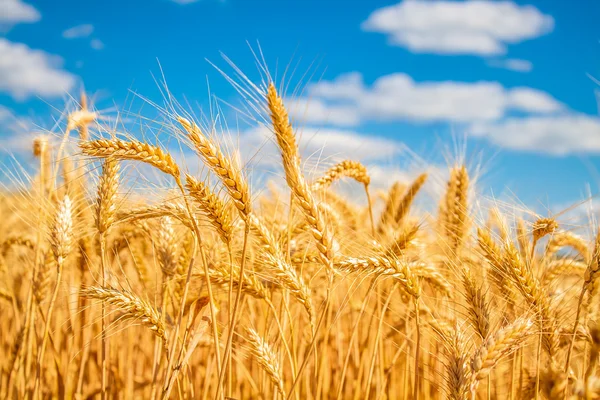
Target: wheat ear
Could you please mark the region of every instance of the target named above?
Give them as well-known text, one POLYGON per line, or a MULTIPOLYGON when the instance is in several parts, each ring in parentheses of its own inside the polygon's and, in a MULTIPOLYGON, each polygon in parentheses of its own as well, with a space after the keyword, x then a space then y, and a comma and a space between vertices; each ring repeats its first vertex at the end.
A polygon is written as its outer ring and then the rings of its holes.
POLYGON ((116 159, 140 161, 151 165, 165 173, 174 177, 180 177, 180 169, 171 156, 159 147, 135 140, 130 141, 126 141, 116 138, 111 139, 101 139, 93 141, 84 141, 79 144, 83 154, 94 157, 103 157, 101 158, 113 157, 116 159))
POLYGON ((102 168, 102 172, 98 186, 96 210, 96 226, 99 233, 103 233, 107 231, 111 225, 115 222, 117 193, 119 186, 119 165, 117 160, 113 157, 109 157, 104 160, 102 168))
POLYGON ((590 256, 588 248, 588 243, 583 238, 568 231, 559 231, 554 233, 548 242, 546 249, 547 257, 556 254, 561 248, 569 246, 576 250, 583 258, 586 263, 588 263, 590 256))
POLYGON ((396 182, 390 187, 386 203, 384 209, 381 214, 379 223, 376 231, 380 234, 383 234, 390 225, 393 225, 396 219, 395 217, 401 196, 402 185, 400 182, 396 182))
POLYGON ((371 181, 365 166, 359 162, 350 160, 344 160, 327 170, 323 176, 318 179, 311 185, 311 190, 316 191, 326 189, 334 182, 344 177, 349 177, 365 185, 369 185, 371 181))
POLYGON ((217 146, 204 135, 199 127, 195 124, 182 117, 178 117, 177 120, 183 127, 198 153, 202 158, 204 162, 221 180, 226 189, 243 219, 246 220, 252 211, 251 198, 248 186, 238 169, 232 167, 231 162, 221 151, 217 146))
POLYGON ((278 358, 268 342, 266 342, 253 328, 247 328, 247 339, 251 349, 252 354, 255 358, 261 367, 266 373, 275 386, 282 399, 285 399, 285 394, 283 381, 279 364, 278 358))
POLYGON ((493 367, 499 362, 501 358, 516 350, 520 345, 522 341, 530 331, 532 324, 531 320, 527 319, 518 319, 518 320, 496 332, 494 335, 489 337, 476 351, 471 360, 471 383, 470 387, 472 399, 476 399, 476 393, 477 387, 480 381, 488 376, 493 367))
MULTIPOLYGON (((110 287, 93 286, 82 288, 80 292, 82 296, 90 299, 94 299, 103 301, 118 308, 124 314, 121 319, 125 319, 138 321, 143 325, 151 330, 162 342, 166 350, 168 347, 168 335, 164 324, 158 311, 146 301, 140 298, 134 294, 124 289, 117 289, 110 287)), ((166 354, 169 354, 167 350, 166 354)))
POLYGON ((428 175, 427 173, 422 173, 424 174, 419 175, 408 188, 399 202, 396 208, 394 216, 395 222, 398 223, 402 222, 408 213, 413 202, 416 196, 426 182, 428 175))
POLYGON ((305 180, 301 170, 299 153, 294 132, 290 123, 288 113, 273 83, 269 83, 267 95, 267 102, 271 115, 271 119, 276 139, 280 149, 287 183, 294 194, 295 203, 298 204, 311 228, 311 232, 320 254, 322 263, 333 271, 333 237, 329 234, 327 226, 308 185, 305 180))
POLYGON ((462 165, 451 170, 446 193, 443 201, 440 207, 440 222, 447 237, 449 248, 454 255, 462 244, 467 230, 468 208, 467 202, 469 183, 469 177, 465 166, 462 165))
POLYGON ((487 338, 490 330, 490 308, 486 298, 485 293, 482 287, 477 285, 471 276, 469 272, 465 270, 462 274, 462 278, 464 293, 463 291, 468 307, 468 318, 474 329, 484 341, 487 338))
POLYGON ((226 244, 230 242, 233 228, 230 215, 223 201, 204 184, 191 176, 186 174, 186 187, 190 195, 196 202, 200 209, 204 212, 211 224, 215 229, 221 238, 226 244))

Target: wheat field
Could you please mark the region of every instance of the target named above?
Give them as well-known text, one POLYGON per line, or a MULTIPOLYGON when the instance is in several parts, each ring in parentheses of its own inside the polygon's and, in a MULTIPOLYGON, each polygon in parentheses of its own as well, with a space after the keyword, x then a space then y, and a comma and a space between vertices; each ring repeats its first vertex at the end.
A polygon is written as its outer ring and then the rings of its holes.
POLYGON ((431 211, 418 206, 429 177, 425 170, 411 182, 390 182, 386 192, 372 190, 369 169, 356 160, 344 160, 322 167, 318 175, 306 173, 297 137, 280 91, 269 81, 253 94, 279 151, 280 185, 259 191, 250 184, 251 175, 261 171, 245 169, 209 129, 186 113, 167 112, 166 132, 172 139, 192 149, 204 169, 200 175, 186 169, 166 147, 115 132, 96 132, 91 128, 103 115, 88 108, 85 96, 67 117, 66 129, 56 137, 41 136, 34 139, 35 176, 20 188, 3 191, 0 198, 0 295, 1 397, 9 399, 373 399, 600 399, 598 303, 600 236, 588 238, 548 215, 509 213, 500 207, 478 208, 473 200, 475 188, 468 166, 460 162, 450 165, 445 189, 431 211), (129 195, 134 189, 144 191, 143 182, 122 179, 132 165, 159 175, 168 188, 162 198, 129 195), (341 179, 361 189, 360 196, 344 196, 335 190, 341 179))

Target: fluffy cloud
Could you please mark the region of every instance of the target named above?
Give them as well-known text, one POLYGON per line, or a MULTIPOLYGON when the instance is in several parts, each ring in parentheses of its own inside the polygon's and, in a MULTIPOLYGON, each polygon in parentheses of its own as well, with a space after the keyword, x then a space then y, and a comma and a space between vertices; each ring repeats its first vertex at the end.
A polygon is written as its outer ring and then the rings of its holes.
POLYGON ((90 46, 95 50, 102 50, 105 46, 103 42, 101 40, 97 39, 92 39, 90 42, 90 46))
MULTIPOLYGON (((365 84, 360 73, 355 72, 340 76, 332 81, 324 81, 308 86, 308 97, 289 102, 292 115, 302 123, 314 124, 321 123, 338 126, 354 126, 369 122, 388 122, 392 121, 433 122, 459 124, 461 130, 465 129, 471 136, 481 138, 502 147, 514 150, 540 152, 557 155, 576 153, 600 153, 600 118, 574 112, 545 92, 527 87, 506 88, 497 82, 416 82, 408 75, 401 73, 382 76, 369 85, 365 84)), ((342 147, 345 140, 340 140, 342 147)))
MULTIPOLYGON (((305 128, 298 131, 299 146, 304 160, 308 160, 308 164, 318 164, 327 160, 338 160, 342 157, 355 160, 368 161, 381 161, 390 160, 405 151, 405 147, 400 142, 371 135, 362 134, 354 131, 339 129, 327 129, 305 128)), ((244 152, 240 155, 242 161, 269 165, 280 164, 280 153, 274 141, 273 133, 267 127, 261 127, 246 131, 237 138, 235 146, 226 146, 230 148, 237 148, 244 152)))
POLYGON ((41 16, 37 9, 30 5, 19 0, 2 0, 0 3, 0 26, 2 25, 11 26, 20 23, 32 23, 40 20, 41 16))
POLYGON ((73 87, 76 81, 75 76, 61 68, 62 61, 60 57, 49 54, 41 50, 30 49, 27 45, 12 42, 0 37, 0 92, 6 92, 19 101, 31 96, 52 97, 60 96, 73 87))
POLYGON ((468 133, 474 136, 484 138, 497 145, 515 150, 542 152, 557 155, 565 155, 575 153, 600 153, 600 118, 582 114, 567 114, 561 115, 515 118, 509 118, 495 123, 479 123, 472 126, 468 133))
POLYGON ((63 38, 68 39, 73 39, 87 37, 93 33, 94 29, 93 25, 89 24, 81 24, 83 25, 78 25, 70 28, 66 30, 62 33, 63 38))
POLYGON ((533 65, 530 61, 526 60, 518 59, 506 59, 502 60, 498 59, 492 59, 487 62, 488 65, 492 67, 506 69, 518 72, 529 72, 533 70, 533 65))
POLYGON ((290 107, 296 117, 307 122, 324 122, 340 125, 355 125, 368 120, 376 120, 391 121, 406 120, 421 122, 444 122, 465 123, 500 119, 511 111, 534 113, 546 113, 559 111, 564 107, 551 96, 544 92, 526 87, 507 89, 497 82, 478 82, 470 83, 450 81, 438 82, 416 82, 409 76, 403 73, 396 73, 378 78, 370 87, 365 85, 360 73, 355 72, 343 75, 332 81, 325 81, 309 86, 309 99, 300 99, 290 107))
POLYGON ((423 52, 449 54, 469 54, 488 55, 505 53, 507 44, 517 43, 529 39, 535 38, 552 31, 554 24, 553 18, 540 12, 537 8, 529 5, 520 6, 510 1, 493 1, 475 0, 462 2, 442 0, 427 1, 421 0, 406 0, 394 5, 375 10, 362 25, 363 30, 383 33, 387 35, 391 44, 407 48, 414 52, 423 52))

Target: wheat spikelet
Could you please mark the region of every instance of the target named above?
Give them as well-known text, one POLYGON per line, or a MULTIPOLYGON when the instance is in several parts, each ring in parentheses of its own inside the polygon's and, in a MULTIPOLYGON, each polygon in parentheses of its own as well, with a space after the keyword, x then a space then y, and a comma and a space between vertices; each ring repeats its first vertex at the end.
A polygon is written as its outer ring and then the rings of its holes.
POLYGON ((267 99, 274 131, 281 152, 286 179, 288 185, 294 194, 296 200, 295 204, 299 205, 307 221, 311 227, 311 232, 321 256, 321 262, 333 271, 333 256, 332 245, 333 237, 329 234, 327 226, 320 212, 301 171, 299 154, 294 133, 282 100, 278 94, 272 82, 268 88, 267 99))
POLYGON ((282 254, 281 247, 277 240, 273 235, 273 234, 259 217, 254 214, 251 214, 248 219, 252 232, 256 234, 262 245, 262 250, 274 256, 283 257, 282 254))
POLYGON ((545 236, 554 233, 558 227, 558 223, 552 218, 538 218, 534 223, 532 227, 532 235, 534 243, 545 236))
MULTIPOLYGON (((242 284, 242 291, 247 294, 255 298, 260 299, 268 300, 270 296, 269 293, 262 283, 256 278, 255 274, 251 273, 245 273, 243 279, 241 280, 242 284)), ((211 282, 226 287, 230 286, 231 276, 230 265, 212 264, 209 275, 211 282)), ((238 268, 233 268, 233 281, 234 287, 238 286, 240 281, 239 270, 238 268)), ((198 277, 204 277, 203 273, 199 272, 198 277)))
POLYGON ((429 174, 423 173, 417 177, 405 192, 398 204, 395 211, 394 219, 396 223, 400 223, 404 219, 408 213, 413 202, 417 194, 425 183, 429 174))
POLYGON ((251 349, 252 354, 263 369, 267 374, 275 386, 278 392, 282 398, 285 398, 285 394, 283 381, 277 356, 268 343, 252 328, 247 328, 246 331, 248 336, 247 339, 251 349))
POLYGON ((211 192, 207 186, 186 173, 186 187, 190 195, 196 202, 200 208, 206 215, 212 225, 225 243, 230 243, 233 227, 231 223, 231 219, 227 209, 222 201, 215 193, 211 192))
POLYGON ((402 284, 404 289, 411 295, 417 299, 421 293, 421 288, 419 283, 408 264, 392 258, 388 258, 381 256, 372 256, 370 257, 357 258, 349 257, 336 262, 335 266, 339 271, 351 273, 354 272, 367 272, 382 276, 390 276, 397 280, 402 284))
POLYGON ((410 269, 413 275, 425 281, 440 291, 442 295, 452 297, 453 295, 454 288, 450 282, 442 275, 434 265, 424 262, 412 262, 410 265, 410 269))
POLYGON ((384 233, 389 226, 394 223, 396 219, 395 217, 398 207, 398 203, 401 198, 402 185, 400 182, 396 182, 391 186, 383 212, 381 213, 380 220, 377 230, 379 234, 384 233))
POLYGON ((106 232, 115 221, 116 207, 116 199, 119 182, 119 165, 116 159, 110 157, 105 159, 102 168, 102 173, 98 187, 96 210, 96 224, 98 232, 102 233, 106 232))
MULTIPOLYGON (((176 275, 180 277, 186 276, 189 265, 191 261, 194 256, 195 244, 195 237, 191 234, 187 234, 184 241, 180 252, 177 260, 176 275)), ((182 298, 185 287, 185 279, 177 279, 174 291, 177 299, 180 304, 182 298)))
POLYGON ((512 285, 508 278, 509 274, 506 270, 503 256, 501 248, 495 243, 491 236, 489 228, 478 228, 477 233, 478 246, 484 257, 488 262, 490 267, 488 269, 488 277, 497 288, 500 294, 510 299, 512 291, 512 285))
POLYGON ((196 150, 202 158, 206 166, 210 168, 221 180, 226 189, 233 200, 234 204, 238 210, 242 219, 246 220, 252 211, 250 192, 247 184, 238 170, 232 167, 231 161, 222 153, 220 149, 205 136, 197 125, 182 117, 178 117, 177 120, 184 128, 193 144, 196 150))
POLYGON ((277 279, 277 283, 288 290, 305 308, 309 317, 312 322, 313 312, 312 302, 310 294, 310 290, 301 277, 295 270, 280 258, 269 253, 264 253, 261 258, 267 270, 274 274, 277 279))
POLYGON ((0 246, 3 256, 7 254, 7 253, 12 247, 19 246, 25 247, 31 250, 35 250, 35 245, 32 240, 26 237, 17 236, 13 236, 3 241, 1 246, 0 246))
POLYGON ((118 211, 116 214, 116 223, 123 224, 123 223, 132 222, 140 223, 142 220, 166 217, 173 217, 190 229, 193 230, 193 225, 188 216, 185 206, 177 202, 170 202, 161 204, 145 206, 127 210, 118 211))
POLYGON ((584 274, 584 278, 583 291, 586 291, 594 282, 598 276, 598 272, 600 269, 600 228, 597 235, 594 249, 587 269, 584 274))
POLYGON ((550 310, 550 306, 548 302, 548 297, 542 288, 539 282, 533 275, 530 270, 523 262, 516 249, 512 243, 507 243, 505 250, 505 269, 509 272, 514 284, 519 290, 525 299, 534 309, 540 313, 539 318, 539 326, 542 332, 542 340, 544 347, 552 360, 559 348, 559 340, 556 334, 556 320, 550 310))
POLYGON ((465 400, 468 398, 469 384, 471 373, 468 363, 468 359, 465 339, 458 325, 451 326, 445 328, 435 327, 434 329, 441 337, 448 355, 448 360, 446 364, 446 373, 445 377, 447 389, 448 398, 452 400, 465 400))
POLYGON ((468 318, 474 329, 480 336, 483 339, 487 338, 490 330, 490 312, 489 305, 482 287, 480 286, 476 286, 476 284, 468 271, 463 271, 462 278, 465 298, 468 305, 468 318))
POLYGON ((529 251, 531 247, 529 240, 528 231, 525 225, 525 221, 521 218, 517 219, 516 227, 517 243, 518 243, 520 256, 524 259, 526 259, 529 251))
POLYGON ((393 242, 388 246, 384 254, 388 257, 395 256, 400 257, 411 245, 416 236, 419 229, 419 225, 414 225, 406 229, 405 229, 397 235, 393 242))
POLYGON ((71 250, 73 232, 72 203, 68 195, 65 195, 60 204, 53 223, 50 234, 50 245, 55 258, 57 261, 66 259, 71 250))
POLYGON ((547 246, 546 251, 547 256, 551 256, 557 253, 561 248, 569 246, 576 250, 583 258, 585 262, 589 262, 589 256, 588 245, 584 239, 578 236, 571 232, 567 231, 558 231, 552 235, 548 242, 547 246))
POLYGON ((180 176, 180 169, 171 156, 159 147, 134 140, 130 141, 126 141, 116 138, 111 139, 104 139, 80 142, 79 146, 83 153, 88 156, 106 158, 111 157, 121 160, 131 160, 143 162, 153 166, 161 171, 178 179, 180 176))
POLYGON ((128 291, 121 289, 121 290, 109 287, 92 286, 90 287, 82 288, 80 292, 82 296, 90 299, 103 300, 119 309, 124 314, 120 319, 128 319, 138 321, 143 325, 150 329, 157 337, 161 339, 165 348, 167 348, 168 339, 167 332, 158 311, 147 302, 128 291))
POLYGON ((471 375, 472 373, 471 392, 474 397, 479 382, 488 376, 491 370, 502 358, 515 350, 520 346, 522 341, 529 332, 532 326, 531 320, 525 319, 520 319, 501 329, 487 339, 477 350, 471 359, 471 375))
POLYGON ((326 189, 335 181, 344 177, 348 177, 352 178, 358 182, 366 185, 370 185, 370 179, 366 167, 359 162, 348 160, 344 160, 327 170, 323 176, 315 181, 311 186, 311 190, 316 191, 326 189))
POLYGON ((176 254, 178 247, 175 236, 175 234, 171 217, 161 217, 158 231, 157 244, 157 257, 164 276, 168 279, 174 275, 177 267, 177 259, 176 254))
POLYGON ((561 277, 571 275, 583 276, 588 266, 583 262, 567 258, 563 258, 550 261, 545 268, 542 278, 542 283, 544 286, 561 277))
POLYGON ((35 138, 34 138, 33 142, 32 151, 33 155, 38 158, 42 157, 48 154, 49 146, 48 136, 39 136, 35 138))
POLYGON ((38 304, 42 304, 47 297, 49 293, 50 289, 51 277, 51 272, 56 268, 56 262, 52 252, 47 250, 38 267, 37 273, 34 282, 34 295, 38 304))
POLYGON ((467 216, 468 208, 467 201, 469 182, 469 177, 465 166, 463 166, 453 168, 450 173, 450 178, 445 196, 440 208, 440 223, 447 238, 450 250, 455 253, 462 243, 467 230, 468 217, 467 216))

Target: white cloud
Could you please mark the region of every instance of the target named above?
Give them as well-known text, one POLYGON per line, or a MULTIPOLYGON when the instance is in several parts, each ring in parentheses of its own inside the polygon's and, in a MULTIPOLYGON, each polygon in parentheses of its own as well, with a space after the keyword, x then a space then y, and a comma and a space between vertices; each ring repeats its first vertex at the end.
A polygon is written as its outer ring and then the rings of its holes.
POLYGON ((364 84, 360 73, 354 72, 343 75, 332 81, 324 81, 309 86, 310 97, 299 99, 297 104, 289 105, 294 115, 303 122, 324 122, 340 125, 356 125, 367 120, 394 121, 405 120, 427 122, 444 122, 467 123, 477 121, 498 120, 511 111, 538 113, 556 112, 563 108, 562 104, 548 94, 539 90, 523 87, 507 89, 497 82, 478 82, 470 83, 450 81, 434 82, 416 82, 409 76, 403 73, 396 73, 380 77, 369 87, 364 84))
POLYGON ((36 8, 19 0, 0 0, 0 25, 6 25, 11 26, 20 23, 33 23, 38 21, 41 19, 41 15, 36 8))
POLYGON ((326 104, 323 100, 316 98, 305 98, 293 99, 287 99, 286 104, 289 104, 289 111, 294 120, 302 121, 302 123, 315 123, 326 122, 329 124, 341 126, 354 126, 360 124, 360 116, 355 112, 357 108, 353 105, 348 105, 334 106, 326 104))
POLYGON ((506 69, 518 72, 531 72, 533 68, 533 64, 528 60, 516 59, 495 59, 487 61, 487 64, 492 67, 506 69))
POLYGON ((31 96, 52 97, 60 96, 73 87, 76 81, 75 76, 61 68, 62 58, 49 54, 41 50, 32 49, 24 44, 11 42, 0 37, 0 92, 7 92, 19 101, 31 96))
POLYGON ((83 25, 78 25, 70 28, 66 30, 62 33, 63 38, 68 39, 73 39, 87 37, 93 33, 94 29, 93 25, 89 24, 81 24, 83 25))
POLYGON ((582 114, 568 114, 562 115, 514 118, 510 118, 494 123, 481 123, 473 125, 468 133, 474 136, 484 138, 497 145, 515 150, 542 152, 557 155, 565 155, 575 153, 600 153, 600 118, 582 114))
MULTIPOLYGON (((327 129, 305 128, 297 131, 298 140, 303 159, 310 164, 317 164, 325 160, 339 160, 343 157, 349 159, 364 161, 379 161, 390 160, 405 151, 404 145, 400 142, 372 135, 362 134, 354 131, 338 129, 327 129)), ((259 164, 280 164, 280 153, 274 141, 273 133, 267 127, 261 127, 246 131, 238 137, 235 146, 226 146, 230 148, 236 148, 244 152, 240 155, 243 162, 250 161, 259 164)))
POLYGON ((505 53, 507 45, 538 37, 551 31, 554 26, 553 18, 540 12, 537 8, 529 5, 520 6, 510 1, 493 1, 475 0, 462 2, 442 0, 425 1, 421 0, 406 0, 394 5, 375 10, 362 25, 363 30, 383 33, 388 35, 390 43, 397 46, 405 47, 414 52, 424 52, 448 54, 469 54, 488 55, 505 53))
POLYGON ((103 42, 101 40, 97 39, 92 39, 90 43, 90 46, 95 50, 100 50, 104 48, 105 46, 103 42))

